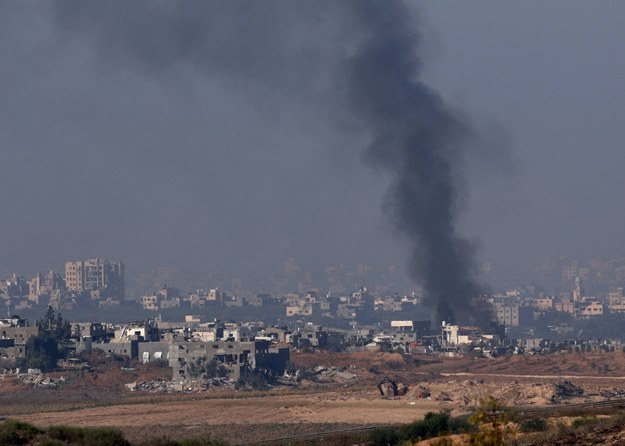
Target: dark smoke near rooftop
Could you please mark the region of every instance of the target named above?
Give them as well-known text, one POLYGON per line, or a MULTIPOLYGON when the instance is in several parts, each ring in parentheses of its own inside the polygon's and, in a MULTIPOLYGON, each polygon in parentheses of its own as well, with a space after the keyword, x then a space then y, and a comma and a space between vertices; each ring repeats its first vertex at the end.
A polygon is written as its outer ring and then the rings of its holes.
POLYGON ((363 120, 371 133, 372 141, 365 151, 366 162, 392 173, 392 182, 387 192, 387 206, 397 230, 409 241, 412 254, 410 268, 415 279, 424 285, 429 306, 435 307, 439 320, 458 320, 467 321, 473 319, 472 299, 480 295, 480 288, 474 278, 475 266, 474 247, 456 233, 455 218, 459 181, 462 176, 463 144, 470 130, 446 105, 440 96, 419 80, 421 63, 417 55, 419 36, 409 12, 398 2, 354 2, 354 12, 361 22, 366 35, 357 52, 347 62, 350 106, 354 113, 363 120))
MULTIPOLYGON (((455 216, 462 169, 465 140, 471 132, 467 124, 448 108, 439 95, 420 81, 419 36, 412 15, 400 1, 355 0, 346 2, 220 1, 76 1, 57 0, 54 11, 58 29, 87 41, 99 55, 102 64, 112 69, 127 68, 159 76, 181 67, 194 70, 212 81, 222 81, 227 88, 239 88, 242 81, 253 94, 262 89, 298 100, 312 95, 316 89, 328 89, 333 97, 345 99, 344 106, 351 111, 370 133, 371 141, 363 155, 368 164, 390 173, 392 180, 387 192, 386 207, 398 232, 409 242, 411 275, 426 291, 428 304, 435 309, 440 320, 475 321, 471 300, 481 292, 475 279, 474 246, 456 233, 455 216), (344 43, 336 36, 346 36, 344 43)), ((262 95, 251 100, 266 100, 262 95)))

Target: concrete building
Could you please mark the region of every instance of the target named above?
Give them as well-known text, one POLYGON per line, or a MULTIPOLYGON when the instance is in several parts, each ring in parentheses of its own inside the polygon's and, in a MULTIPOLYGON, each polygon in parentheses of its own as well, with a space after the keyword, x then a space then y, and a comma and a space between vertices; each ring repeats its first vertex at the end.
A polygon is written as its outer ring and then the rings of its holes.
POLYGON ((120 326, 114 330, 114 337, 111 341, 111 343, 120 343, 129 342, 136 339, 142 342, 153 341, 160 341, 160 332, 158 327, 153 320, 149 320, 132 322, 120 326))
POLYGON ((401 299, 396 296, 387 296, 385 297, 376 299, 375 304, 375 309, 378 310, 388 312, 402 312, 402 303, 401 299))
POLYGON ((300 305, 294 305, 286 306, 286 316, 292 317, 293 316, 311 316, 313 313, 313 308, 312 304, 305 303, 300 305))
POLYGON ((564 312, 568 313, 572 315, 576 315, 577 309, 576 305, 573 302, 565 300, 554 301, 554 309, 557 311, 564 312))
POLYGON ((36 274, 28 283, 28 287, 29 291, 28 298, 31 302, 39 303, 39 298, 44 295, 51 296, 52 292, 56 290, 65 290, 65 282, 61 274, 50 271, 44 274, 36 274))
POLYGON ((10 277, 0 282, 0 294, 4 295, 10 298, 15 297, 26 297, 29 295, 28 288, 28 283, 24 277, 13 273, 10 277))
POLYGON ((35 326, 29 326, 27 321, 16 317, 5 319, 0 319, 0 358, 5 358, 11 360, 25 357, 26 351, 25 345, 29 338, 38 334, 38 328, 35 326))
POLYGON ((550 297, 541 297, 537 298, 534 298, 532 304, 534 308, 544 312, 545 311, 549 311, 554 308, 553 307, 553 299, 550 297))
POLYGON ((469 344, 473 341, 489 341, 495 338, 493 335, 482 334, 479 328, 475 327, 454 325, 443 322, 442 323, 442 345, 445 347, 451 347, 469 344))
POLYGON ((66 262, 65 267, 65 280, 67 289, 74 292, 79 293, 98 291, 101 298, 112 297, 123 299, 125 295, 125 268, 123 263, 118 261, 112 261, 100 258, 92 258, 90 259, 66 262))
POLYGON ((497 302, 494 304, 495 308, 495 314, 498 325, 504 325, 510 327, 519 326, 519 305, 514 303, 506 302, 497 302))
POLYGON ((89 336, 93 342, 101 342, 108 341, 109 339, 114 337, 114 330, 109 330, 105 324, 97 322, 75 322, 71 324, 71 336, 79 340, 89 336))
POLYGON ((396 320, 392 320, 390 324, 392 329, 396 332, 408 332, 416 334, 416 339, 420 339, 426 336, 431 336, 431 321, 429 320, 414 321, 396 320))
POLYGON ((583 282, 581 276, 577 276, 575 280, 575 286, 573 292, 573 302, 581 302, 584 296, 583 282))
POLYGON ((289 359, 289 348, 272 348, 269 341, 249 341, 245 342, 225 341, 204 342, 182 341, 174 341, 169 348, 169 363, 172 368, 174 380, 182 380, 190 377, 193 366, 197 361, 216 361, 228 369, 228 378, 236 380, 251 371, 258 370, 276 375, 283 374, 289 359))
POLYGON ((616 305, 623 304, 624 302, 623 289, 622 287, 618 287, 615 291, 610 291, 607 295, 608 304, 611 305, 616 305))
POLYGON ((141 297, 141 302, 144 309, 150 311, 155 311, 172 308, 179 308, 181 303, 180 294, 179 289, 171 287, 169 287, 165 284, 161 289, 155 292, 151 292, 141 297))
POLYGON ((586 305, 582 307, 580 312, 580 316, 584 317, 597 316, 603 316, 604 312, 604 305, 598 302, 591 302, 586 305))
POLYGON ((142 296, 141 301, 142 299, 142 305, 144 310, 153 311, 158 311, 159 309, 159 295, 155 293, 150 293, 150 294, 142 296))

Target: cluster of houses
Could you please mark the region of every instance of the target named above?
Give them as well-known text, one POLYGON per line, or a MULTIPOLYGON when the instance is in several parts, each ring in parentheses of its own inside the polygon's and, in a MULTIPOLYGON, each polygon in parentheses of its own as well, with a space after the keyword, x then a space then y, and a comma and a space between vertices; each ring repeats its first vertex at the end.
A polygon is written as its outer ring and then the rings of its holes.
POLYGON ((356 320, 366 315, 372 315, 375 311, 396 312, 406 311, 420 302, 419 296, 375 296, 364 287, 350 293, 320 293, 318 289, 302 293, 289 293, 278 295, 264 293, 237 295, 215 288, 205 290, 201 289, 185 294, 176 288, 165 285, 159 289, 134 298, 126 298, 125 293, 125 268, 123 263, 100 258, 66 262, 64 275, 53 271, 37 274, 29 279, 16 273, 0 281, 0 301, 6 309, 3 313, 8 316, 50 307, 65 312, 74 310, 132 306, 138 305, 147 312, 164 312, 177 309, 195 311, 218 307, 248 307, 257 308, 269 306, 280 309, 282 315, 295 318, 316 316, 352 320, 356 320))
POLYGON ((149 311, 159 312, 173 308, 181 308, 195 310, 201 310, 212 306, 231 307, 262 307, 268 304, 282 306, 283 315, 290 317, 310 317, 314 316, 353 320, 376 311, 397 312, 405 311, 408 307, 420 304, 420 297, 415 295, 409 296, 393 296, 377 297, 370 293, 366 287, 362 287, 356 291, 334 295, 333 293, 322 294, 315 290, 302 293, 287 293, 278 297, 267 293, 261 293, 249 296, 235 296, 218 289, 200 290, 182 296, 179 290, 165 285, 160 290, 151 292, 141 297, 140 301, 144 310, 149 311))
POLYGON ((625 297, 621 287, 609 292, 604 296, 598 297, 585 295, 582 278, 578 276, 575 280, 575 288, 570 292, 565 292, 555 296, 535 296, 532 290, 511 289, 504 293, 489 298, 493 304, 494 314, 498 323, 509 327, 520 326, 531 326, 542 315, 549 312, 560 312, 565 313, 576 319, 599 317, 609 314, 625 314, 625 297))
POLYGON ((7 314, 18 313, 37 307, 45 308, 49 306, 59 310, 72 310, 80 307, 99 308, 119 306, 123 302, 125 295, 125 267, 122 262, 99 258, 88 259, 66 262, 64 274, 52 271, 44 273, 38 273, 29 279, 16 273, 0 282, 0 298, 7 309, 7 314))
MULTIPOLYGON (((203 309, 215 305, 230 307, 240 307, 245 306, 262 307, 268 303, 281 305, 287 318, 302 319, 316 317, 324 317, 357 321, 363 317, 375 315, 378 311, 399 313, 409 311, 421 302, 420 296, 414 294, 409 296, 373 296, 365 286, 351 293, 334 295, 330 293, 324 294, 314 291, 303 293, 288 293, 281 296, 273 296, 269 294, 258 294, 252 297, 237 297, 213 288, 207 292, 200 290, 182 297, 178 290, 165 286, 160 290, 141 297, 144 310, 157 312, 173 308, 203 309)), ((599 317, 609 313, 625 313, 625 298, 622 288, 618 288, 601 297, 585 295, 582 280, 579 276, 575 282, 575 288, 570 292, 563 292, 556 296, 537 295, 532 288, 520 289, 512 289, 489 297, 496 323, 507 327, 532 326, 539 317, 549 312, 564 312, 575 318, 599 317)))
MULTIPOLYGON (((425 353, 437 349, 442 343, 451 346, 460 338, 444 338, 432 332, 430 321, 393 321, 387 329, 382 330, 372 326, 344 329, 323 327, 310 323, 292 327, 267 326, 261 322, 249 323, 226 323, 218 321, 202 322, 195 316, 188 316, 184 322, 167 322, 157 319, 151 319, 124 324, 88 323, 71 323, 72 347, 76 354, 87 353, 99 350, 111 355, 121 355, 144 362, 157 361, 167 361, 172 368, 175 379, 184 379, 191 376, 199 361, 214 361, 225 369, 229 378, 237 379, 251 371, 259 371, 275 375, 283 374, 288 364, 290 349, 326 349, 336 351, 355 351, 369 349, 399 349, 404 351, 425 353)), ((26 356, 27 340, 38 333, 37 328, 28 324, 26 320, 16 317, 0 320, 0 357, 6 361, 15 360, 26 356)))
MULTIPOLYGON (((585 351, 596 348, 613 350, 622 348, 618 341, 552 341, 545 339, 510 340, 498 333, 485 333, 477 327, 461 326, 443 322, 441 326, 433 329, 429 321, 394 320, 384 330, 374 326, 355 326, 350 329, 329 328, 310 323, 288 327, 267 326, 261 322, 241 323, 213 321, 203 322, 196 316, 188 316, 184 322, 165 322, 157 318, 123 324, 113 324, 86 322, 71 323, 71 349, 76 355, 93 353, 96 349, 113 356, 118 355, 143 362, 166 361, 172 369, 174 380, 181 381, 198 377, 198 368, 207 370, 206 364, 218 365, 219 376, 237 380, 256 372, 274 376, 282 376, 288 368, 291 349, 320 349, 351 352, 369 350, 398 351, 411 354, 455 354, 468 351, 481 351, 485 356, 510 353, 550 353, 560 350, 585 351)), ((0 369, 7 369, 21 358, 27 357, 28 339, 38 333, 38 328, 17 317, 0 319, 0 369)))

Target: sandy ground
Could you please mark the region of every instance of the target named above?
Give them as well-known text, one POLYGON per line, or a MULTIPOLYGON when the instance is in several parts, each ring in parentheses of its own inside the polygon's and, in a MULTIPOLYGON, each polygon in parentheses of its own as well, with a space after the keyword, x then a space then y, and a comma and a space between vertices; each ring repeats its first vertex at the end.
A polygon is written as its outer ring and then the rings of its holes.
POLYGON ((377 353, 339 354, 317 353, 292 355, 298 366, 311 369, 319 365, 341 367, 356 376, 353 381, 322 384, 309 381, 298 389, 277 389, 265 394, 248 396, 243 392, 221 394, 212 392, 187 395, 128 394, 123 386, 124 382, 157 377, 163 371, 139 368, 132 372, 122 371, 119 366, 102 366, 95 372, 83 373, 64 387, 38 396, 36 388, 23 393, 18 386, 9 393, 8 380, 0 384, 0 403, 6 408, 16 405, 11 417, 43 426, 57 424, 116 427, 122 429, 131 440, 164 435, 175 438, 207 434, 225 439, 235 444, 302 433, 335 430, 355 426, 408 423, 421 418, 429 411, 448 410, 455 415, 471 411, 481 398, 492 395, 505 404, 537 406, 604 400, 606 391, 625 395, 625 354, 617 352, 601 354, 559 354, 542 357, 512 357, 493 360, 469 358, 404 358, 399 354, 377 353), (410 387, 406 395, 390 399, 382 398, 376 387, 377 383, 388 376, 410 387), (584 388, 584 395, 554 401, 554 383, 567 379, 584 388), (85 402, 54 404, 54 398, 65 399, 77 394, 86 395, 93 401, 102 403, 101 407, 90 407, 85 402))
POLYGON ((374 394, 367 397, 332 392, 302 395, 269 396, 246 398, 217 398, 182 401, 163 404, 149 403, 128 405, 120 404, 106 407, 90 408, 71 411, 49 412, 16 416, 12 417, 40 425, 67 424, 82 426, 135 426, 143 424, 166 425, 186 425, 190 426, 222 424, 312 423, 384 424, 391 423, 407 423, 422 417, 425 413, 445 408, 444 404, 434 401, 421 401, 417 403, 401 399, 389 400, 379 398, 374 394))
POLYGON ((368 395, 328 392, 302 395, 277 395, 247 398, 219 398, 188 400, 161 404, 150 403, 138 404, 120 404, 104 407, 13 416, 15 418, 42 426, 61 424, 76 426, 116 427, 122 429, 131 440, 143 439, 148 436, 193 436, 207 433, 234 443, 271 438, 277 438, 307 432, 331 431, 352 426, 394 423, 408 423, 421 418, 428 412, 440 410, 446 405, 433 401, 423 401, 413 404, 405 400, 384 400, 372 393, 368 395))

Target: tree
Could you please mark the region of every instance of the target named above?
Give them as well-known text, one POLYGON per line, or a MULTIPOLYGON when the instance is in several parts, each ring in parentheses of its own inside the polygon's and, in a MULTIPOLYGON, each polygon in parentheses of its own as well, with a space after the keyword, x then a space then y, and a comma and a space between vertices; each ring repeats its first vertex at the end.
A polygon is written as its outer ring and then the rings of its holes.
POLYGON ((49 306, 44 316, 36 322, 39 333, 35 336, 30 337, 26 344, 26 356, 24 365, 30 368, 37 368, 43 371, 51 370, 55 368, 58 360, 64 358, 67 352, 66 348, 71 334, 71 328, 69 322, 64 320, 60 314, 57 315, 52 307, 49 306))
POLYGON ((481 401, 479 408, 469 419, 469 421, 479 427, 479 431, 470 435, 468 444, 476 446, 505 446, 506 442, 506 436, 512 432, 509 424, 510 418, 509 414, 501 404, 494 397, 491 396, 481 401))
POLYGON ((71 327, 68 321, 63 319, 60 313, 56 314, 53 308, 49 306, 44 316, 36 322, 40 334, 42 333, 53 336, 60 344, 65 345, 68 343, 71 335, 71 327))
POLYGON ((63 357, 63 355, 60 349, 57 340, 52 336, 40 333, 40 334, 30 337, 26 344, 26 366, 30 368, 36 368, 45 371, 55 369, 57 361, 63 357))

